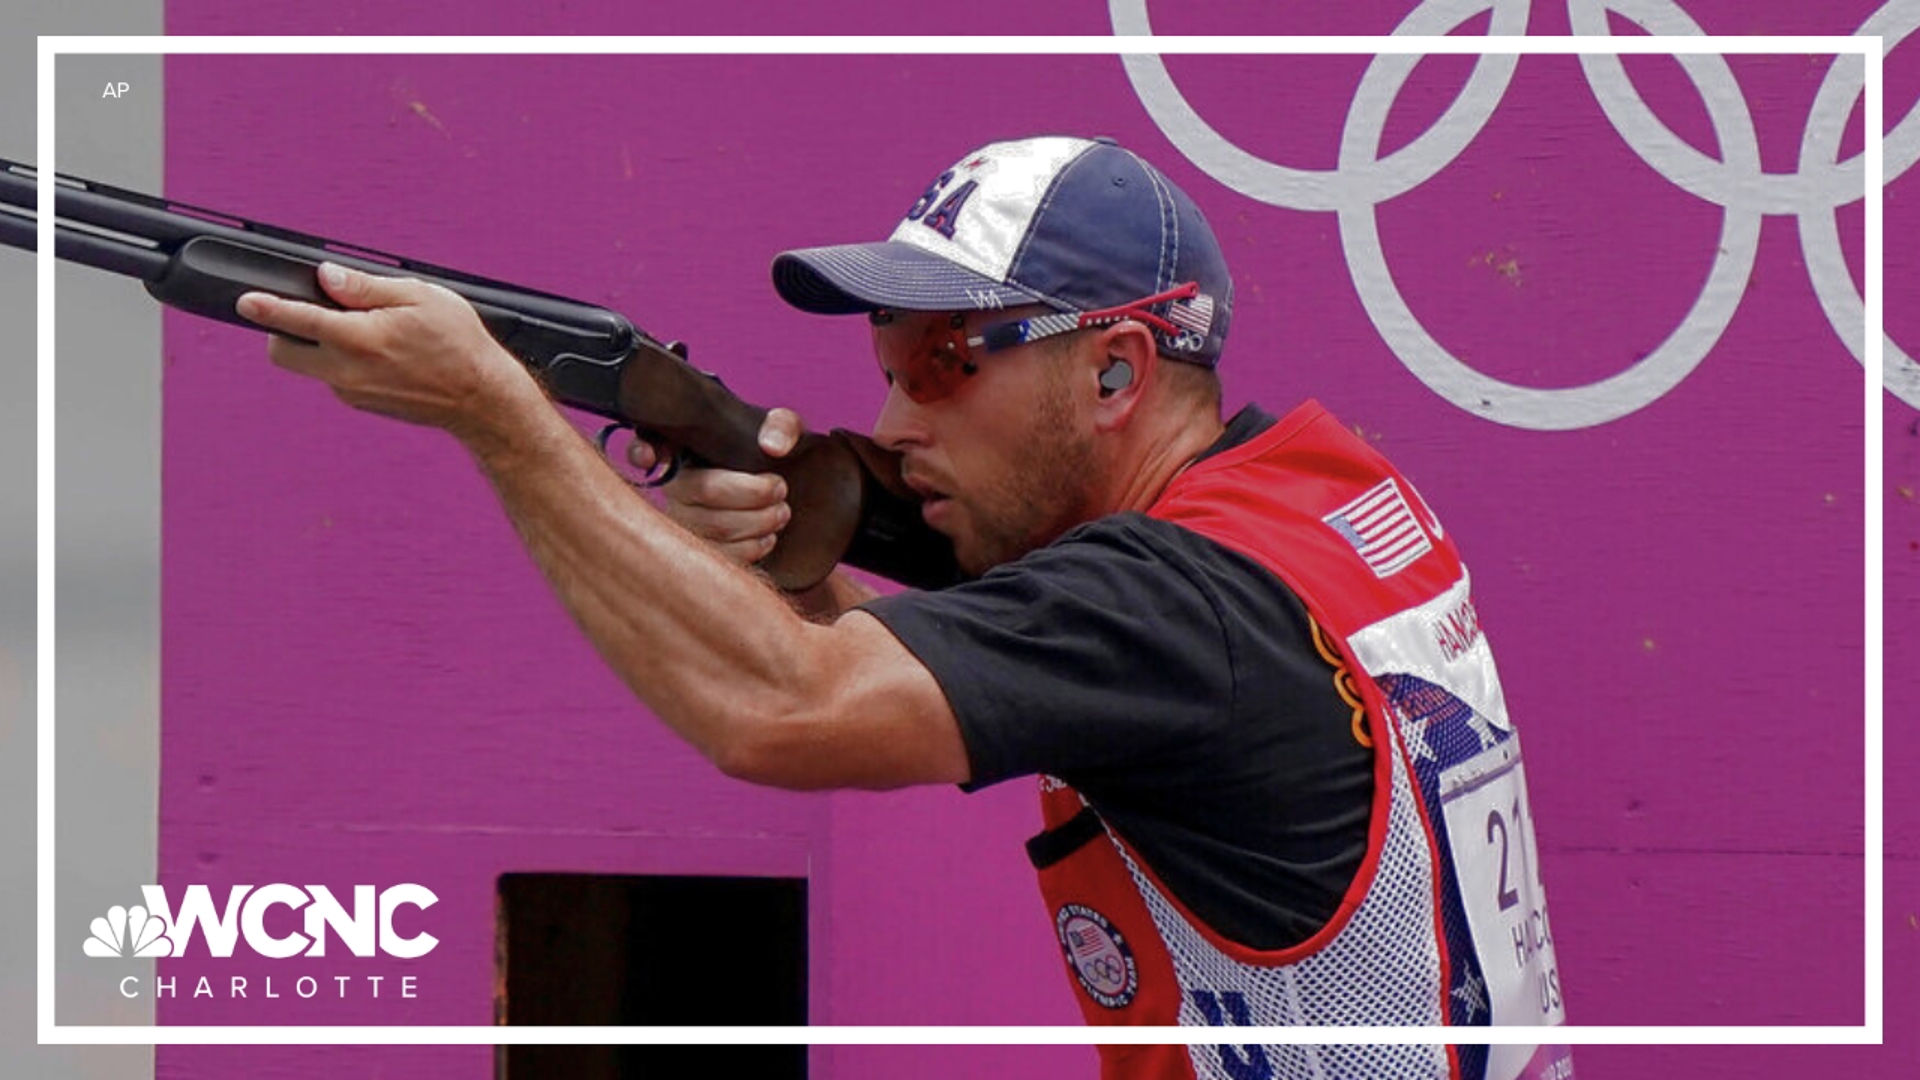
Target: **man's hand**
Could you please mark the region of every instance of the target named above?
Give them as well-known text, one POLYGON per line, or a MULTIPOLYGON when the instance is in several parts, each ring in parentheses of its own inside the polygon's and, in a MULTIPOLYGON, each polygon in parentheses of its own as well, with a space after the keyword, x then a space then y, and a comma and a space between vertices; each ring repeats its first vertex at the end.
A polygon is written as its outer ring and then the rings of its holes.
POLYGON ((326 382, 340 399, 357 408, 411 422, 444 428, 467 442, 502 437, 513 425, 507 414, 524 402, 544 399, 528 372, 490 337, 470 304, 448 289, 419 281, 377 276, 331 264, 321 264, 318 278, 325 293, 348 310, 338 311, 256 292, 241 296, 235 308, 244 317, 276 332, 268 351, 276 366, 326 382))
MULTIPOLYGON (((659 489, 667 516, 715 546, 732 561, 745 565, 755 563, 770 552, 791 515, 784 478, 772 473, 756 474, 709 468, 687 469, 659 489)), ((769 412, 757 436, 761 451, 777 459, 792 451, 804 429, 799 417, 792 410, 777 408, 769 412)), ((644 441, 635 441, 628 449, 628 460, 638 469, 650 472, 659 462, 658 452, 644 441)))

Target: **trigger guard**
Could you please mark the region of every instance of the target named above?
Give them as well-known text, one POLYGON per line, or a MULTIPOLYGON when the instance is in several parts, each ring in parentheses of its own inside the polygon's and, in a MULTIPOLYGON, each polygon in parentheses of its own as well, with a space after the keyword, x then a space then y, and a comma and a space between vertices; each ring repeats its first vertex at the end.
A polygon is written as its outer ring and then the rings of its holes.
MULTIPOLYGON (((660 487, 670 482, 679 472, 686 460, 688 454, 683 450, 677 450, 669 459, 663 470, 656 476, 651 476, 636 483, 637 487, 648 489, 660 487)), ((610 443, 614 434, 622 430, 635 430, 631 425, 619 423, 611 423, 604 426, 595 437, 596 446, 603 457, 608 456, 610 443)))

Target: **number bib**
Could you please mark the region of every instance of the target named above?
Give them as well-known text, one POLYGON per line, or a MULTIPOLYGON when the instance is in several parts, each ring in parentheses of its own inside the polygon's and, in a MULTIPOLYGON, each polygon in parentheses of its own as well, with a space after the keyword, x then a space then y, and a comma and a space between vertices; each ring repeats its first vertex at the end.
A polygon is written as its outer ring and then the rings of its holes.
MULTIPOLYGON (((1494 1025, 1538 1025, 1563 1023, 1564 1014, 1550 925, 1538 870, 1531 815, 1517 733, 1509 736, 1471 758, 1439 774, 1439 794, 1465 912, 1483 966, 1487 1003, 1494 1025)), ((1492 1047, 1492 1062, 1501 1062, 1503 1050, 1521 1055, 1515 1065, 1524 1062, 1532 1047, 1492 1047)), ((1510 1075, 1498 1067, 1489 1069, 1489 1075, 1510 1075)))

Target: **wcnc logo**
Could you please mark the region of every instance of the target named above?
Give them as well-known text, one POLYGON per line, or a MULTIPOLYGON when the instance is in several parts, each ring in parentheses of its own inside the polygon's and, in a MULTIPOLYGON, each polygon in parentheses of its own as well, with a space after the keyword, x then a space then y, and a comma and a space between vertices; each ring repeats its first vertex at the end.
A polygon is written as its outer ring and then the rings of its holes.
POLYGON ((409 959, 424 956, 438 944, 437 938, 424 932, 406 938, 394 932, 394 914, 401 907, 412 906, 424 910, 438 901, 433 892, 417 884, 398 884, 377 892, 372 885, 354 886, 352 909, 345 907, 327 887, 272 884, 259 887, 232 885, 223 910, 216 910, 209 887, 196 884, 185 889, 177 914, 159 885, 142 886, 144 906, 110 908, 105 917, 93 919, 83 952, 90 957, 184 957, 198 930, 208 956, 230 959, 242 938, 251 951, 266 958, 325 957, 329 932, 355 957, 386 956, 409 959), (303 931, 275 937, 266 928, 266 912, 277 905, 301 912, 303 931))

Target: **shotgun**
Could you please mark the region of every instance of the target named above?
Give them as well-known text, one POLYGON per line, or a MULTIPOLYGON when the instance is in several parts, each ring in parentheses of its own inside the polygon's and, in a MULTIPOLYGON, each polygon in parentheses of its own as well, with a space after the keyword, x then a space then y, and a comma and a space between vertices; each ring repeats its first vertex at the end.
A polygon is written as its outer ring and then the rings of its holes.
MULTIPOLYGON (((338 309, 318 287, 316 269, 323 259, 375 274, 413 277, 445 286, 471 303, 490 335, 531 370, 557 402, 607 420, 601 440, 624 427, 661 450, 667 474, 683 465, 780 474, 787 482, 792 518, 759 566, 783 590, 812 587, 841 561, 920 589, 945 587, 962 579, 949 541, 921 520, 919 499, 901 478, 898 456, 854 432, 807 433, 786 457, 770 458, 758 448, 757 433, 768 410, 742 401, 713 376, 689 365, 685 345, 657 341, 617 312, 550 294, 65 175, 56 175, 56 257, 138 279, 165 305, 239 326, 260 329, 234 311, 239 295, 257 290, 338 309)), ((36 246, 36 169, 0 159, 0 243, 33 252, 36 246)))

